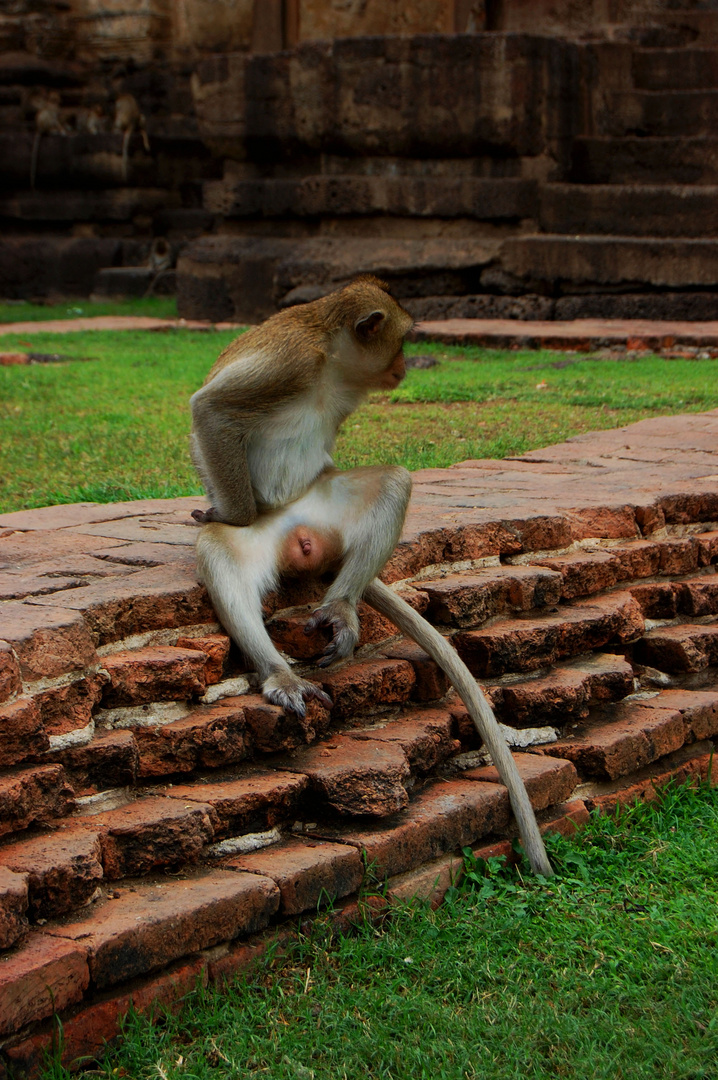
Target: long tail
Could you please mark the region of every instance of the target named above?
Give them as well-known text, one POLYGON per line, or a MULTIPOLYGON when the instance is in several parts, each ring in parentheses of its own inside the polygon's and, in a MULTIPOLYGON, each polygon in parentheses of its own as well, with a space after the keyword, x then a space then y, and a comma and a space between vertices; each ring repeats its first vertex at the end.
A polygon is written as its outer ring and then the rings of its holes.
POLYGON ((425 619, 378 579, 374 579, 363 592, 364 601, 395 623, 402 632, 408 635, 439 664, 461 697, 507 789, 522 840, 533 871, 549 878, 553 873, 529 798, 510 751, 487 699, 463 662, 448 642, 425 619))

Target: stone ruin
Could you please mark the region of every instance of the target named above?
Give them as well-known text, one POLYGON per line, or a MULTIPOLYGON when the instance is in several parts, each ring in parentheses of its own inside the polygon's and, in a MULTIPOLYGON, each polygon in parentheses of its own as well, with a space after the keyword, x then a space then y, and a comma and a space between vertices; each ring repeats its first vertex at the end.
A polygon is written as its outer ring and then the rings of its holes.
MULTIPOLYGON (((219 984, 248 970, 272 940, 282 941, 329 899, 339 928, 415 895, 437 903, 461 873, 461 847, 483 856, 512 853, 513 823, 505 790, 485 756, 463 706, 433 662, 376 613, 361 611, 361 647, 355 657, 326 671, 312 666, 326 639, 301 633, 314 592, 304 582, 268 599, 266 615, 274 642, 333 697, 331 711, 312 703, 305 721, 263 702, 251 673, 222 630, 195 574, 193 509, 200 500, 187 498, 110 505, 82 504, 5 514, 0 527, 0 1076, 33 1074, 62 1026, 64 1063, 100 1053, 129 1007, 175 1006, 198 982, 219 984)), ((717 412, 652 420, 502 461, 478 461, 417 473, 404 535, 383 576, 448 637, 487 691, 510 742, 543 831, 573 832, 589 813, 653 798, 668 781, 717 782, 713 758, 718 730, 718 498, 716 485, 717 412)))
POLYGON ((131 5, 84 0, 13 0, 0 18, 0 146, 4 165, 0 179, 0 295, 20 297, 146 291, 146 265, 154 237, 167 241, 175 270, 163 276, 162 287, 176 290, 183 317, 256 321, 280 307, 320 295, 359 271, 379 273, 418 318, 464 316, 567 320, 579 317, 713 319, 718 314, 715 251, 718 4, 713 0, 426 0, 415 2, 296 0, 139 0, 131 5), (150 152, 133 138, 128 179, 122 176, 121 136, 83 132, 83 110, 99 104, 110 121, 113 101, 121 91, 134 94, 147 118, 150 152), (57 90, 69 133, 41 138, 36 191, 29 184, 35 94, 57 90))

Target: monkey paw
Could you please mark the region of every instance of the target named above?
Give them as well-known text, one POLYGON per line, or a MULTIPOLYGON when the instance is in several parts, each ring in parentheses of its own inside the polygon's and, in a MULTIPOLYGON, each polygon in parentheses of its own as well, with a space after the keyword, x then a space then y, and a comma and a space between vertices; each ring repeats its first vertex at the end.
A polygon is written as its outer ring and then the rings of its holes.
POLYGON ((332 640, 323 652, 317 663, 319 667, 326 667, 337 660, 351 655, 359 641, 359 621, 355 606, 348 601, 336 600, 317 608, 304 627, 304 633, 308 635, 321 626, 330 626, 333 632, 332 640))
POLYGON ((213 506, 204 511, 198 509, 191 511, 191 517, 200 524, 204 524, 221 520, 213 506))
POLYGON ((333 703, 326 693, 316 684, 295 675, 290 671, 280 671, 273 674, 266 679, 262 688, 263 695, 270 703, 278 705, 286 711, 293 712, 303 719, 306 714, 306 700, 315 699, 325 708, 331 708, 333 703))

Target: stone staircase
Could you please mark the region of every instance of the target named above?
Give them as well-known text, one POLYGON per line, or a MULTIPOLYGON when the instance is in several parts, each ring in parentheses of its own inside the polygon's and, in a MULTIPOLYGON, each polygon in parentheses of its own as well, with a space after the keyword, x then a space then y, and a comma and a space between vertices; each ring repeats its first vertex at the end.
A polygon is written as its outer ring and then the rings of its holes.
MULTIPOLYGON (((20 512, 0 517, 0 765, 0 1069, 33 1072, 53 1037, 53 1012, 62 1019, 65 1061, 100 1051, 128 1007, 175 1000, 199 980, 221 981, 244 968, 267 944, 331 899, 337 920, 350 920, 360 894, 438 899, 461 870, 460 849, 508 854, 515 833, 508 798, 460 701, 432 660, 382 618, 363 607, 361 648, 352 660, 324 671, 312 666, 325 638, 300 634, 314 590, 295 584, 268 600, 266 613, 273 640, 334 700, 331 710, 312 702, 304 720, 264 702, 246 665, 218 624, 194 572, 192 498, 101 506, 90 504, 20 512)), ((487 691, 513 749, 543 830, 572 831, 593 810, 652 798, 668 780, 708 778, 718 729, 718 506, 713 479, 718 413, 652 421, 580 439, 508 462, 476 462, 417 474, 404 538, 387 568, 385 579, 447 636, 487 691)))

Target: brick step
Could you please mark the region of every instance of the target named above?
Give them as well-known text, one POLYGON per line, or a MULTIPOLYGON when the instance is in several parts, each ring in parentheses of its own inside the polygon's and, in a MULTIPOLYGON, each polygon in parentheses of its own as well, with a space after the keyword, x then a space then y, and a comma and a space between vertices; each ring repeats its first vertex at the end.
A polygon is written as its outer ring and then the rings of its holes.
POLYGON ((203 204, 209 212, 229 218, 275 218, 378 215, 387 214, 402 217, 466 217, 486 221, 519 220, 536 216, 536 185, 534 181, 508 178, 385 176, 351 175, 311 175, 296 179, 279 179, 275 178, 211 181, 203 185, 203 204))
POLYGON ((718 624, 714 621, 701 624, 684 624, 662 627, 650 630, 636 643, 633 650, 636 661, 665 672, 676 673, 695 673, 718 664, 718 624))
POLYGON ((636 699, 594 709, 588 719, 576 725, 571 735, 541 747, 541 753, 573 761, 582 779, 597 778, 612 780, 629 775, 677 751, 687 743, 708 741, 718 733, 718 689, 703 691, 668 690, 636 699))
POLYGON ((125 188, 91 192, 63 191, 45 191, 23 192, 0 197, 0 220, 21 226, 28 223, 79 222, 131 222, 139 214, 154 215, 159 209, 178 209, 181 205, 179 193, 157 188, 125 188))
POLYGON ((453 639, 454 646, 471 671, 479 677, 494 677, 512 673, 531 671, 580 654, 615 643, 619 645, 635 639, 643 633, 644 621, 638 604, 629 593, 615 592, 611 594, 560 606, 555 614, 519 619, 501 619, 484 628, 459 632, 453 639))
POLYGON ((580 136, 573 143, 570 179, 577 183, 612 184, 656 184, 709 185, 718 184, 718 139, 709 136, 693 137, 678 136, 662 137, 650 136, 640 137, 580 136))
POLYGON ((691 35, 690 42, 696 46, 711 46, 718 45, 718 12, 710 9, 700 10, 679 10, 661 12, 653 18, 660 18, 661 23, 669 27, 675 27, 684 32, 689 31, 691 35))
POLYGON ((673 619, 681 615, 688 615, 701 617, 718 614, 718 575, 714 572, 678 581, 644 583, 630 586, 629 590, 638 602, 645 617, 652 619, 673 619))
POLYGON ((691 90, 659 90, 611 91, 606 96, 606 108, 596 120, 599 134, 618 136, 632 135, 643 136, 705 136, 715 133, 718 116, 718 89, 701 89, 691 90))
POLYGON ((698 90, 718 88, 718 49, 694 48, 648 48, 634 50, 631 59, 631 66, 633 81, 636 89, 651 90, 698 90))
POLYGON ((718 235, 718 186, 704 185, 695 188, 684 185, 610 185, 546 184, 540 188, 539 226, 547 233, 639 236, 656 237, 706 237, 718 235))
POLYGON ((577 286, 618 286, 640 292, 642 287, 665 289, 714 288, 718 270, 718 242, 711 239, 678 239, 613 236, 548 236, 511 237, 503 242, 501 259, 503 268, 531 292, 540 284, 566 293, 577 286))

